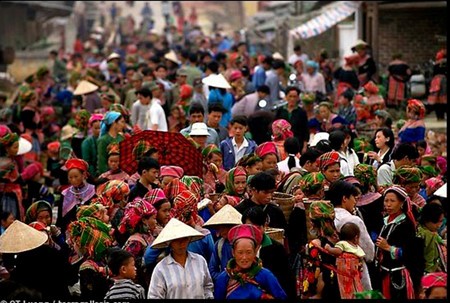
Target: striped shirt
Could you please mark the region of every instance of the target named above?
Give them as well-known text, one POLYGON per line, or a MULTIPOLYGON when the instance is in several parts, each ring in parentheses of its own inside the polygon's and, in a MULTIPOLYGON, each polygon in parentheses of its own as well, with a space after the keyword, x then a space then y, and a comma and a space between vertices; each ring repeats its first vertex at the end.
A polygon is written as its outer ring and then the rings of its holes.
POLYGON ((175 261, 171 255, 168 255, 157 264, 152 275, 149 287, 148 295, 148 299, 213 299, 213 292, 214 286, 208 268, 206 261, 201 255, 187 251, 188 256, 184 267, 175 261))
POLYGON ((120 280, 115 280, 113 285, 106 294, 104 300, 112 299, 146 299, 145 292, 144 288, 140 285, 133 282, 129 279, 118 279, 120 280))

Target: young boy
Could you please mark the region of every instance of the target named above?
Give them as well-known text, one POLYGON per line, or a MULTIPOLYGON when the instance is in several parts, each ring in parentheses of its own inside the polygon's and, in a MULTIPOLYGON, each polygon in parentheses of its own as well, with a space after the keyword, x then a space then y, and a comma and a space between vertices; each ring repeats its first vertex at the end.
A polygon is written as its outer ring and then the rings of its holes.
POLYGON ((122 249, 114 249, 110 254, 108 263, 108 267, 113 275, 114 283, 104 297, 105 300, 113 299, 111 300, 122 299, 146 299, 144 288, 140 285, 133 282, 132 279, 135 279, 136 273, 135 261, 133 255, 129 252, 122 249))
POLYGON ((260 172, 255 175, 252 178, 249 185, 250 191, 249 193, 251 197, 250 199, 245 199, 235 207, 242 215, 248 209, 254 206, 258 206, 262 208, 267 215, 269 220, 268 225, 269 227, 286 229, 287 225, 286 219, 280 207, 274 204, 270 203, 272 196, 276 189, 276 182, 275 177, 267 172, 260 172))
POLYGON ((137 197, 144 197, 147 192, 151 189, 159 188, 159 186, 155 183, 158 179, 160 168, 158 161, 153 158, 149 157, 144 157, 139 160, 138 165, 138 172, 140 175, 140 179, 136 183, 136 185, 132 188, 130 192, 128 201, 133 201, 137 197))
POLYGON ((117 143, 113 143, 109 145, 108 146, 108 158, 107 158, 109 170, 99 176, 99 179, 118 180, 127 182, 130 177, 127 173, 120 169, 119 165, 120 161, 120 155, 119 146, 117 143))
POLYGON ((234 136, 224 140, 220 143, 220 147, 223 157, 223 166, 225 170, 229 170, 234 167, 237 162, 245 155, 255 152, 256 146, 255 140, 247 139, 244 136, 248 128, 248 124, 246 116, 235 116, 230 122, 234 136))

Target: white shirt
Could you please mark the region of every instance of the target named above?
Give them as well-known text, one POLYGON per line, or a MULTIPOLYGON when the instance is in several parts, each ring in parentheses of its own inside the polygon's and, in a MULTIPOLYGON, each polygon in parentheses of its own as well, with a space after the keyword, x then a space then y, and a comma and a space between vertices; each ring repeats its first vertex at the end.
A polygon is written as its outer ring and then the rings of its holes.
POLYGON ((341 158, 341 173, 345 176, 354 176, 354 169, 356 165, 360 164, 359 159, 357 155, 354 151, 351 154, 348 150, 344 152, 340 151, 338 152, 341 158))
POLYGON ((147 299, 213 299, 213 292, 214 286, 208 268, 206 261, 201 255, 194 253, 188 251, 187 259, 184 267, 175 261, 171 255, 165 256, 156 266, 151 277, 147 299))
MULTIPOLYGON (((372 262, 374 258, 375 251, 375 247, 373 242, 362 219, 357 216, 352 214, 345 209, 340 207, 335 207, 335 217, 334 221, 335 225, 337 231, 340 232, 342 226, 346 223, 350 222, 354 223, 359 227, 360 231, 360 236, 359 245, 365 253, 364 260, 367 262, 372 262)), ((372 288, 367 266, 364 262, 363 266, 362 281, 365 290, 371 290, 372 288)))
POLYGON ((309 59, 308 55, 304 53, 303 52, 300 56, 294 53, 289 57, 288 62, 289 64, 293 65, 299 60, 301 60, 305 66, 306 61, 310 60, 309 59))
POLYGON ((391 185, 392 185, 393 176, 393 172, 394 172, 396 168, 393 160, 392 160, 386 164, 380 166, 377 171, 377 180, 378 186, 391 185))
POLYGON ((234 137, 233 136, 232 143, 234 151, 235 159, 235 164, 244 156, 246 148, 250 145, 249 144, 245 137, 243 142, 240 146, 238 149, 238 147, 234 137))
POLYGON ((138 100, 133 103, 131 110, 131 121, 130 121, 132 126, 137 125, 143 130, 147 129, 146 128, 146 119, 147 113, 150 107, 150 104, 146 105, 142 104, 140 100, 138 100))
MULTIPOLYGON (((289 155, 286 159, 281 161, 277 163, 278 169, 278 170, 283 172, 287 174, 290 172, 288 165, 289 157, 289 155)), ((300 166, 299 160, 298 158, 294 156, 295 162, 295 167, 299 168, 300 166)))
POLYGON ((324 94, 326 94, 325 84, 325 80, 323 76, 320 72, 316 72, 315 74, 311 75, 310 74, 305 72, 302 75, 304 85, 307 92, 314 92, 318 91, 324 94))
POLYGON ((161 105, 159 99, 153 98, 151 101, 149 110, 147 112, 146 121, 147 121, 146 125, 146 129, 147 129, 151 130, 153 125, 156 124, 158 125, 157 131, 168 131, 167 121, 166 118, 164 110, 161 105))

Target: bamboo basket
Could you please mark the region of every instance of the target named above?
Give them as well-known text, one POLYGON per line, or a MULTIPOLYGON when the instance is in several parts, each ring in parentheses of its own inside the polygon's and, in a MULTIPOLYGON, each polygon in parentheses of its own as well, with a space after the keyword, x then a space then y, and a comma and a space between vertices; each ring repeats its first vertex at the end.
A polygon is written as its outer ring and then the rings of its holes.
POLYGON ((283 229, 275 228, 271 228, 269 227, 265 229, 265 233, 273 240, 275 240, 279 242, 284 245, 284 231, 283 229))
POLYGON ((275 192, 272 197, 272 202, 280 207, 287 221, 289 220, 289 217, 293 209, 295 203, 293 195, 280 192, 275 192))

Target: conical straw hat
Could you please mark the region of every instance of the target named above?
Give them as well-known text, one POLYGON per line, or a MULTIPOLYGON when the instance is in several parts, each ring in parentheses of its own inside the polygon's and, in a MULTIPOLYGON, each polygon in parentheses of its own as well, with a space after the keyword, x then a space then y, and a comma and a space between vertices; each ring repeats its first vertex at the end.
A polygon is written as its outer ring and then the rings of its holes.
POLYGON ((284 60, 284 57, 278 52, 274 52, 276 53, 273 53, 272 57, 275 59, 282 60, 284 60))
POLYGON ((180 62, 177 57, 176 53, 172 50, 170 51, 164 55, 164 58, 173 62, 179 64, 180 62))
POLYGON ((0 253, 18 253, 28 251, 38 247, 44 244, 48 240, 48 236, 44 233, 37 230, 18 220, 15 220, 6 230, 0 237, 0 253))
POLYGON ((108 56, 106 61, 108 62, 109 61, 113 59, 119 59, 121 58, 120 55, 114 52, 112 53, 108 56))
POLYGON ((242 216, 234 207, 228 204, 226 204, 206 222, 205 222, 203 226, 223 225, 226 224, 233 225, 237 225, 242 224, 241 220, 242 216))
POLYGON ((99 88, 98 86, 88 81, 84 80, 82 80, 77 86, 73 94, 76 95, 82 95, 94 92, 95 91, 99 88))
POLYGON ((191 242, 196 241, 201 239, 205 236, 198 231, 186 224, 182 222, 175 218, 172 218, 162 230, 151 246, 153 248, 159 249, 167 247, 171 241, 187 237, 191 237, 191 242))
POLYGON ((438 189, 434 194, 435 195, 440 197, 447 198, 447 183, 446 183, 438 189))
POLYGON ((222 74, 212 74, 202 79, 202 83, 206 85, 214 87, 227 89, 231 88, 231 86, 222 74))
POLYGON ((27 140, 21 137, 19 139, 19 147, 17 155, 22 155, 31 151, 32 147, 32 143, 31 143, 27 140))

